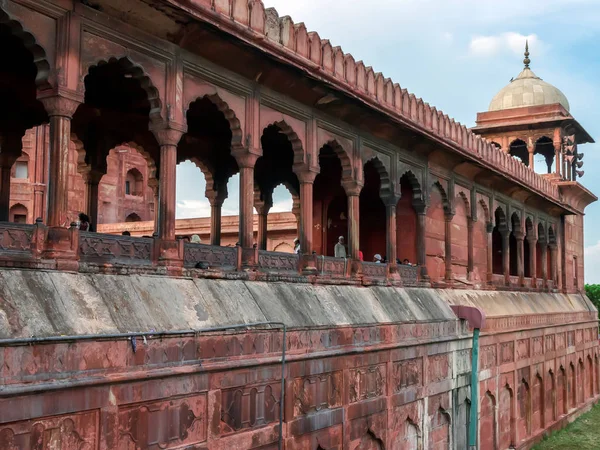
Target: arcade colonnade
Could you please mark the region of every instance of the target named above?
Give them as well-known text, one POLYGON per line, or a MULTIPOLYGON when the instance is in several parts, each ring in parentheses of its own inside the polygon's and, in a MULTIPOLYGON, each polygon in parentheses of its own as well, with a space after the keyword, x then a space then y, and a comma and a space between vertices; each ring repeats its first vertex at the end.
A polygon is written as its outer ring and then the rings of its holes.
MULTIPOLYGON (((453 282, 457 269, 466 278, 494 282, 494 229, 501 234, 502 274, 507 285, 511 280, 510 260, 515 258, 519 283, 523 285, 526 271, 522 233, 516 223, 499 220, 488 213, 501 197, 489 190, 480 193, 473 182, 456 182, 453 173, 435 173, 423 159, 403 159, 402 150, 366 137, 355 130, 249 82, 243 82, 223 70, 209 77, 199 58, 168 54, 162 64, 134 45, 125 52, 116 48, 109 33, 91 38, 80 25, 82 20, 73 12, 58 20, 73 20, 73 26, 59 28, 62 37, 81 46, 81 54, 60 47, 58 56, 47 52, 53 42, 41 44, 6 12, 0 13, 0 41, 9 54, 0 65, 2 80, 18 80, 17 84, 1 83, 0 90, 8 105, 0 118, 0 220, 8 220, 11 168, 22 152, 22 138, 26 130, 47 122, 49 128, 48 177, 45 219, 50 227, 69 227, 67 201, 69 188, 68 167, 69 146, 75 145, 78 153, 77 169, 87 183, 86 208, 93 223, 97 223, 98 186, 107 169, 106 160, 109 151, 126 142, 135 147, 148 162, 149 184, 154 189, 158 208, 156 227, 163 260, 167 262, 175 255, 176 167, 179 162, 191 159, 203 172, 207 181, 205 194, 211 204, 211 244, 220 245, 221 206, 227 195, 227 179, 239 172, 239 241, 241 248, 253 248, 253 210, 256 206, 260 219, 258 246, 264 249, 267 231, 266 222, 274 188, 282 183, 292 193, 302 254, 331 255, 338 235, 347 237, 348 257, 358 261, 361 250, 369 261, 377 251, 392 262, 406 258, 420 266, 420 280, 453 282), (464 236, 453 236, 453 231, 466 224, 464 236), (476 222, 486 230, 482 233, 474 232, 476 222), (513 249, 510 244, 511 232, 518 243, 513 249), (476 214, 482 203, 486 214, 476 214), (477 255, 476 249, 483 249, 485 256, 477 255)), ((546 242, 544 234, 539 258, 528 257, 530 278, 557 282, 556 242, 546 242), (550 244, 550 264, 544 261, 550 244), (536 270, 536 263, 551 273, 536 270)), ((523 205, 505 202, 504 214, 519 208, 518 220, 526 218, 523 205)), ((537 249, 537 233, 527 234, 529 249, 537 249)), ((540 218, 533 229, 548 229, 547 218, 540 218)))

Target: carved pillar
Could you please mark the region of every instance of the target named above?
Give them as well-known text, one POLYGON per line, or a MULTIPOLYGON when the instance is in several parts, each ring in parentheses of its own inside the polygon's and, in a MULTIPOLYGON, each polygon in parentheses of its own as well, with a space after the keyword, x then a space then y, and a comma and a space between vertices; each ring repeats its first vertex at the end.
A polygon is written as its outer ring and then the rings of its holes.
POLYGON ((470 215, 467 219, 468 243, 467 241, 468 246, 467 265, 467 279, 472 280, 474 268, 474 241, 473 243, 474 238, 473 231, 474 223, 473 219, 470 215))
POLYGON ((386 253, 388 264, 396 264, 397 258, 397 206, 399 199, 399 197, 395 195, 389 195, 384 201, 386 208, 386 253))
POLYGON ((489 222, 486 224, 487 240, 487 281, 489 285, 493 284, 493 227, 494 229, 493 223, 489 222))
POLYGON ((311 255, 313 248, 313 184, 317 174, 316 170, 308 170, 298 171, 297 174, 300 184, 300 221, 298 230, 300 245, 300 251, 305 255, 311 255))
POLYGON ((503 273, 506 286, 510 285, 510 244, 509 246, 510 240, 510 230, 506 229, 501 231, 502 241, 502 261, 503 273))
POLYGON ((158 179, 154 178, 148 181, 148 185, 152 190, 153 194, 154 204, 154 225, 153 229, 154 231, 153 235, 158 233, 159 223, 158 219, 159 217, 159 184, 158 179))
POLYGON ((258 215, 258 224, 257 243, 259 250, 267 250, 268 224, 268 213, 273 204, 272 197, 272 192, 270 192, 263 194, 261 199, 261 193, 257 190, 255 193, 255 201, 254 206, 258 215))
POLYGON ((445 216, 445 279, 446 283, 451 283, 453 279, 452 266, 452 244, 451 246, 452 238, 452 220, 455 214, 451 213, 446 213, 445 216))
POLYGON ((531 287, 534 288, 537 286, 537 270, 536 251, 536 247, 537 239, 535 235, 530 235, 527 237, 529 245, 529 269, 531 280, 531 287))
POLYGON ((542 287, 544 290, 547 286, 548 275, 547 270, 547 245, 544 241, 540 241, 541 253, 542 275, 543 282, 542 287))
POLYGON ((558 288, 557 278, 558 260, 557 256, 558 252, 558 248, 556 244, 550 244, 550 251, 551 273, 551 278, 553 285, 553 290, 558 288))
POLYGON ((99 183, 102 179, 103 173, 96 171, 91 171, 85 174, 84 179, 86 183, 86 195, 85 210, 89 217, 92 228, 96 231, 98 223, 98 205, 99 183))
POLYGON ((359 260, 360 240, 359 207, 359 196, 363 186, 355 181, 349 182, 341 182, 346 192, 348 203, 348 243, 349 257, 355 260, 359 260))
POLYGON ((413 205, 417 214, 417 264, 420 268, 420 281, 425 283, 429 282, 429 278, 426 265, 425 231, 426 225, 426 205, 423 203, 415 203, 413 205))
MULTIPOLYGON (((558 139, 560 140, 554 140, 553 144, 555 152, 555 172, 560 178, 561 174, 561 167, 563 166, 563 162, 561 157, 562 155, 562 144, 560 138, 558 139)), ((565 170, 562 174, 562 176, 566 178, 567 176, 567 171, 565 170)))
POLYGON ((176 187, 177 146, 184 131, 176 129, 155 130, 155 134, 160 147, 160 163, 159 186, 159 211, 158 228, 159 238, 163 240, 175 240, 176 187))
POLYGON ((33 215, 34 219, 41 218, 44 222, 46 218, 46 189, 48 170, 48 158, 47 153, 48 147, 46 141, 47 125, 41 125, 36 128, 36 150, 34 184, 34 200, 33 215))
POLYGON ((212 199, 209 199, 211 208, 210 237, 210 244, 216 246, 221 246, 221 235, 222 213, 222 208, 223 200, 216 198, 212 199))
POLYGON ((73 115, 80 103, 80 99, 53 96, 41 99, 50 118, 49 130, 50 134, 48 194, 48 213, 47 218, 49 226, 66 226, 68 207, 67 201, 68 193, 68 174, 69 148, 71 132, 71 120, 73 115))
POLYGON ((535 144, 531 143, 531 139, 530 137, 530 141, 527 148, 528 148, 529 163, 528 165, 531 170, 534 171, 534 160, 535 144))
POLYGON ((525 234, 521 231, 519 231, 514 233, 516 240, 517 244, 516 249, 517 247, 517 272, 519 280, 519 286, 524 286, 524 242, 525 234))
POLYGON ((240 172, 239 215, 239 241, 242 248, 251 248, 254 242, 253 235, 253 218, 254 196, 254 168, 258 155, 245 150, 241 150, 233 155, 237 161, 240 172))

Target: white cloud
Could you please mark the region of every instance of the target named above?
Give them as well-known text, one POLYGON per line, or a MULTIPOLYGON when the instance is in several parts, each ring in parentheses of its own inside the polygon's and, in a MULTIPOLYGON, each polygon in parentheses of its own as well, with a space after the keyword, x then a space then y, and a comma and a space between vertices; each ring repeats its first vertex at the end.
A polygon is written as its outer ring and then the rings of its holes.
POLYGON ((511 52, 515 54, 523 54, 526 40, 529 41, 530 50, 535 49, 537 54, 541 53, 542 44, 540 39, 535 34, 525 35, 513 32, 506 32, 498 35, 486 36, 476 36, 471 39, 469 46, 469 50, 472 55, 489 57, 505 52, 511 52))
POLYGON ((600 240, 596 244, 585 248, 584 251, 585 280, 586 283, 591 284, 600 284, 600 240))

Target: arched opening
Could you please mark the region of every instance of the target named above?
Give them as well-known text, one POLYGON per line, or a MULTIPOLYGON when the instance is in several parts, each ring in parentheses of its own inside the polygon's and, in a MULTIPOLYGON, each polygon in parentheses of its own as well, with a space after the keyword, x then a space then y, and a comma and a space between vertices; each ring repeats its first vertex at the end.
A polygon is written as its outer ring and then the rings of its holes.
POLYGON ((374 261, 374 255, 378 254, 387 261, 386 248, 386 213, 385 206, 380 195, 382 183, 376 160, 371 160, 364 165, 364 186, 360 194, 360 241, 359 248, 363 253, 365 261, 374 261))
POLYGON ((445 262, 446 258, 445 247, 446 232, 445 221, 445 215, 449 208, 448 198, 442 186, 438 183, 434 183, 431 187, 430 200, 426 215, 427 221, 425 245, 426 249, 426 264, 428 273, 433 281, 439 281, 444 279, 445 275, 445 262))
POLYGON ((520 384, 518 391, 517 403, 518 411, 518 433, 522 440, 527 436, 531 436, 531 393, 529 383, 523 379, 520 384))
POLYGON ((24 224, 28 222, 27 218, 28 214, 28 210, 24 205, 20 204, 15 204, 10 208, 9 217, 9 221, 13 223, 19 223, 24 224))
POLYGON ((512 277, 518 275, 518 255, 517 244, 518 246, 516 235, 521 234, 521 221, 519 216, 514 212, 511 217, 511 223, 512 229, 509 238, 509 272, 512 277))
POLYGON ((568 383, 565 368, 561 365, 558 372, 557 376, 556 387, 557 407, 559 415, 567 414, 568 410, 568 383))
POLYGON ((532 399, 532 414, 531 412, 532 420, 532 430, 536 431, 544 428, 544 422, 545 404, 544 400, 545 394, 545 390, 543 381, 542 377, 537 373, 533 381, 532 392, 533 390, 532 399))
MULTIPOLYGON (((147 168, 147 176, 142 178, 141 185, 129 186, 130 192, 144 192, 143 183, 156 178, 156 161, 159 161, 159 146, 149 127, 151 120, 157 119, 160 111, 158 93, 141 69, 126 58, 117 59, 111 58, 108 62, 104 61, 95 66, 90 67, 84 79, 85 91, 84 101, 75 112, 72 122, 72 131, 81 144, 77 146, 78 156, 77 167, 86 180, 87 203, 88 214, 93 225, 97 223, 109 223, 123 220, 123 216, 109 213, 103 203, 99 205, 99 192, 98 183, 104 179, 109 169, 111 153, 113 158, 119 159, 118 155, 125 143, 134 143, 135 148, 143 157, 144 164, 147 168), (100 212, 103 208, 105 213, 100 219, 100 212)), ((117 180, 110 180, 108 184, 119 183, 116 192, 126 198, 126 174, 121 166, 116 170, 117 180)))
POLYGON ((420 190, 415 176, 411 172, 403 174, 400 180, 400 184, 401 196, 396 207, 396 231, 397 253, 397 259, 401 262, 407 261, 414 265, 417 261, 417 214, 413 205, 415 197, 420 195, 420 190))
POLYGON ((49 72, 49 65, 43 50, 32 35, 24 31, 19 23, 10 19, 4 12, 0 10, 0 47, 2 51, 2 58, 0 62, 0 96, 2 103, 0 110, 0 138, 2 149, 0 153, 0 221, 11 221, 10 206, 10 191, 11 179, 27 179, 29 175, 25 161, 21 156, 22 146, 22 137, 26 130, 48 121, 48 117, 42 104, 37 99, 38 88, 48 87, 47 77, 49 72))
POLYGON ((263 154, 256 162, 254 173, 255 197, 254 206, 258 216, 258 228, 257 243, 260 250, 268 250, 269 235, 268 228, 268 215, 277 211, 282 212, 282 208, 288 211, 292 210, 288 197, 299 199, 299 180, 293 171, 294 151, 292 143, 288 137, 282 130, 279 125, 270 125, 264 129, 261 139, 263 154), (281 186, 277 193, 279 198, 275 198, 275 188, 281 186), (286 187, 289 192, 286 195, 286 187))
POLYGON ((485 449, 492 449, 496 448, 496 428, 495 399, 490 391, 487 390, 481 401, 480 424, 480 448, 485 449))
POLYGON ((492 232, 492 270, 494 274, 504 274, 503 259, 503 241, 502 232, 506 232, 507 226, 506 217, 501 207, 498 207, 495 212, 495 225, 492 232))
POLYGON ((536 261, 536 278, 540 280, 543 278, 543 267, 542 252, 542 248, 546 246, 546 234, 542 223, 538 223, 538 234, 536 244, 536 249, 535 253, 536 261))
POLYGON ((125 195, 137 196, 139 197, 143 196, 143 177, 140 171, 136 168, 131 168, 133 169, 128 170, 125 179, 125 185, 124 187, 125 191, 125 195))
POLYGON ((421 441, 421 437, 420 432, 418 426, 410 419, 412 418, 407 418, 403 425, 403 429, 401 435, 401 440, 399 448, 409 450, 418 450, 422 448, 421 441))
POLYGON ((520 139, 515 139, 510 145, 509 149, 509 153, 513 158, 517 159, 526 166, 529 166, 529 155, 527 145, 524 141, 520 139))
POLYGON ((141 222, 142 220, 140 216, 138 214, 134 213, 131 213, 126 217, 125 222, 129 223, 132 222, 141 222))
POLYGON ((473 225, 473 269, 474 267, 473 278, 474 281, 482 281, 487 279, 488 265, 488 253, 493 250, 488 248, 488 226, 490 226, 491 220, 488 208, 484 201, 480 200, 476 205, 477 215, 477 220, 473 225))
POLYGON ((294 198, 290 189, 285 184, 280 184, 274 188, 272 195, 272 206, 268 209, 267 221, 266 250, 288 253, 294 253, 294 241, 297 237, 297 233, 299 218, 299 197, 294 198))
POLYGON ((239 186, 238 165, 232 154, 233 136, 232 123, 239 124, 232 111, 217 97, 204 96, 192 102, 186 114, 188 127, 187 133, 182 137, 177 149, 178 171, 176 193, 177 205, 176 218, 194 218, 211 217, 210 222, 196 230, 203 242, 209 242, 213 245, 233 246, 239 239, 239 186))
POLYGON ((314 249, 317 253, 329 256, 334 256, 334 249, 339 237, 343 237, 346 245, 346 254, 348 255, 347 245, 348 239, 348 203, 346 193, 341 184, 342 178, 342 163, 331 144, 326 144, 320 149, 319 156, 320 173, 316 176, 313 191, 314 231, 314 249))
POLYGON ((554 285, 553 287, 556 287, 557 280, 554 279, 553 276, 552 266, 554 262, 552 256, 552 249, 556 244, 556 238, 554 230, 552 226, 549 226, 548 229, 547 252, 546 261, 547 259, 547 276, 549 280, 551 280, 554 285))
POLYGON ((577 381, 577 385, 578 403, 582 404, 585 400, 585 369, 584 364, 581 358, 578 360, 577 381))
POLYGON ((569 398, 569 405, 570 409, 576 407, 577 403, 577 393, 576 388, 577 390, 576 376, 575 365, 571 362, 569 365, 568 386, 569 398))
POLYGON ((592 357, 588 354, 587 361, 587 369, 586 373, 588 377, 587 384, 586 382, 587 388, 586 398, 590 398, 594 396, 594 374, 592 357))
POLYGON ((455 205, 454 216, 452 219, 452 231, 451 235, 452 253, 452 271, 454 278, 465 280, 467 279, 468 263, 468 240, 469 238, 468 223, 470 215, 470 203, 466 196, 461 192, 455 199, 455 205))
POLYGON ((430 448, 437 449, 445 449, 449 448, 450 438, 450 422, 448 413, 440 407, 431 418, 429 439, 430 441, 430 448))
POLYGON ((535 172, 541 174, 551 174, 554 170, 555 151, 553 141, 549 137, 543 136, 538 139, 535 144, 534 155, 534 164, 535 172))

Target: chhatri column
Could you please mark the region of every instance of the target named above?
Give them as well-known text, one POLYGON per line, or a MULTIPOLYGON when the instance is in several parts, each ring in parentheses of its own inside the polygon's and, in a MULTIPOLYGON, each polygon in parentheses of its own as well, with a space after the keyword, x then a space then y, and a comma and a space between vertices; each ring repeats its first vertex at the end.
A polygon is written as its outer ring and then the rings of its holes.
POLYGON ((467 222, 467 230, 468 234, 467 239, 468 248, 467 261, 467 278, 470 282, 473 278, 474 264, 474 234, 473 236, 474 221, 472 217, 468 215, 467 222))
POLYGON ((208 198, 211 208, 210 235, 210 245, 219 246, 221 245, 221 237, 222 215, 222 207, 225 197, 219 194, 208 198))
POLYGON ((267 250, 268 222, 268 214, 273 203, 271 193, 266 193, 261 200, 260 195, 260 191, 256 191, 254 196, 259 198, 255 200, 254 206, 258 215, 258 225, 257 242, 259 250, 267 250))
POLYGON ((417 214, 417 264, 420 268, 419 278, 422 283, 429 283, 430 278, 427 271, 426 262, 425 234, 426 224, 426 213, 427 207, 424 202, 421 201, 417 203, 412 203, 417 214))
POLYGON ((529 269, 531 280, 531 287, 536 289, 537 285, 537 272, 536 249, 537 239, 534 233, 530 233, 527 238, 529 245, 529 269))
POLYGON ((528 165, 530 170, 534 171, 534 158, 535 146, 536 145, 531 142, 531 138, 529 138, 529 142, 527 147, 529 159, 529 163, 528 165))
POLYGON ((234 151, 233 155, 237 162, 240 171, 239 218, 239 243, 242 248, 249 248, 253 247, 253 219, 254 197, 254 167, 259 155, 245 149, 238 151, 234 151))
POLYGON ((452 264, 452 220, 454 216, 454 213, 448 212, 444 214, 445 222, 445 283, 452 283, 453 279, 452 264))
POLYGON ((359 207, 359 196, 363 186, 359 183, 355 181, 341 182, 346 192, 348 203, 348 241, 349 257, 354 260, 359 260, 360 240, 359 207))
POLYGON ((153 178, 148 181, 148 186, 152 189, 154 202, 153 204, 154 212, 154 219, 153 217, 154 224, 153 228, 154 232, 153 234, 157 234, 159 227, 159 220, 158 222, 159 214, 159 181, 155 178, 153 178))
POLYGON ((515 231, 514 234, 517 244, 516 249, 517 247, 517 268, 518 280, 519 286, 524 287, 524 242, 525 234, 521 231, 515 231))
POLYGON ((489 285, 493 285, 493 230, 494 228, 493 223, 489 222, 486 224, 487 240, 487 281, 489 285))
POLYGON ((98 220, 98 210, 99 184, 104 174, 101 171, 91 170, 84 175, 84 179, 86 183, 86 195, 85 210, 90 218, 90 222, 95 231, 97 230, 98 220))
POLYGON ((305 168, 307 169, 297 171, 296 174, 298 178, 300 186, 300 216, 298 234, 299 232, 300 250, 303 255, 312 255, 313 245, 313 184, 317 174, 317 169, 305 168))
POLYGON ((510 232, 509 228, 501 231, 502 241, 502 263, 505 285, 508 286, 510 285, 510 232))
POLYGON ((40 99, 44 105, 50 119, 49 129, 50 135, 48 197, 48 210, 47 221, 49 226, 66 226, 68 207, 67 201, 68 193, 68 175, 69 149, 71 133, 71 121, 74 113, 81 102, 81 98, 71 98, 60 96, 53 96, 40 99))
POLYGON ((159 186, 159 207, 158 232, 160 240, 166 240, 175 241, 176 190, 177 146, 184 132, 183 130, 169 128, 155 131, 156 138, 160 146, 160 163, 159 186))

